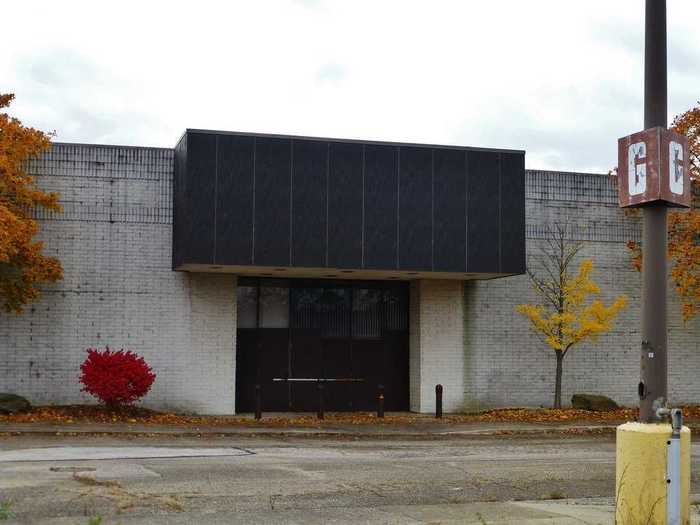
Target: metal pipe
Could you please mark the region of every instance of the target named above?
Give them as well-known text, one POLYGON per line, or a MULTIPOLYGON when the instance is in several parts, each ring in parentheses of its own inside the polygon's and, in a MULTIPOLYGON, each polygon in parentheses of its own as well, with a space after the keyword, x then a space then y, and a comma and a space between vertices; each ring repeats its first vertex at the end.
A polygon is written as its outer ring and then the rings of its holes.
POLYGON ((645 129, 660 126, 665 128, 667 124, 667 55, 666 0, 646 0, 645 13, 645 56, 644 67, 644 125, 645 129))
POLYGON ((681 431, 683 423, 682 411, 679 409, 671 409, 670 413, 672 425, 672 434, 670 440, 666 441, 668 445, 667 464, 667 525, 681 525, 681 431))
POLYGON ((275 382, 325 382, 364 382, 364 378, 273 378, 272 381, 275 382))
MULTIPOLYGON (((644 207, 642 248, 643 252, 642 271, 643 276, 642 293, 642 337, 640 399, 639 420, 646 423, 659 421, 655 409, 665 405, 667 400, 667 307, 666 303, 667 255, 667 211, 665 205, 653 203, 644 207)), ((666 45, 666 0, 646 0, 645 29, 645 73, 644 96, 644 129, 659 126, 666 128, 667 122, 667 68, 666 45)))

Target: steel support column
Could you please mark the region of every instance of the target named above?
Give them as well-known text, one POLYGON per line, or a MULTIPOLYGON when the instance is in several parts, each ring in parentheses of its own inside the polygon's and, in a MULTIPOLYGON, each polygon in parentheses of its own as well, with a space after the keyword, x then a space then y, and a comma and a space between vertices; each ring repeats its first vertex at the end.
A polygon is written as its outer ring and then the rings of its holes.
MULTIPOLYGON (((643 208, 642 272, 643 276, 642 297, 642 338, 640 400, 640 422, 658 422, 656 408, 667 402, 667 217, 667 209, 664 203, 652 203, 643 208)), ((667 127, 667 60, 666 37, 666 0, 646 0, 645 37, 644 129, 658 126, 667 127)))

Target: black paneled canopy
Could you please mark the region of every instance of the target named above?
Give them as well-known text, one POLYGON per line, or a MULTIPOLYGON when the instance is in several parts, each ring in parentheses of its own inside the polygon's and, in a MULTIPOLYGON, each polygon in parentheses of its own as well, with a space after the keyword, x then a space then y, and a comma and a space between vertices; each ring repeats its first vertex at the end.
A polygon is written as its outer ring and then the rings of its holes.
POLYGON ((175 148, 173 269, 191 271, 228 271, 242 274, 358 278, 483 278, 524 273, 525 265, 524 151, 331 139, 197 130, 187 130, 175 148))

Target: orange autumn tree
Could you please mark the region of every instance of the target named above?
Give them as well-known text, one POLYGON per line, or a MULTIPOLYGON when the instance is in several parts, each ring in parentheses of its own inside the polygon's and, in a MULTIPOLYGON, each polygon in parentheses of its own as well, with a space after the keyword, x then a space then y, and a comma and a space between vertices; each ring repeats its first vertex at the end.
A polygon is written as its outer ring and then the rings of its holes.
MULTIPOLYGON (((62 278, 62 268, 58 259, 42 254, 43 243, 34 239, 39 230, 37 222, 32 216, 32 211, 38 207, 59 211, 58 194, 41 191, 36 185, 35 179, 27 173, 27 163, 50 148, 50 135, 24 125, 17 119, 0 111, 0 307, 9 312, 21 313, 24 306, 38 297, 40 283, 54 282, 62 278)), ((0 94, 0 110, 8 107, 14 98, 13 94, 0 94)))
MULTIPOLYGON (((700 193, 698 192, 700 181, 700 101, 697 106, 675 117, 670 129, 687 137, 689 146, 688 163, 687 167, 693 185, 693 207, 685 211, 672 211, 668 217, 668 254, 671 261, 671 275, 677 292, 682 302, 682 320, 687 321, 696 315, 700 306, 700 214, 698 210, 700 193)), ((640 244, 630 240, 627 244, 633 254, 633 264, 637 270, 641 270, 642 257, 640 244)))
POLYGON ((538 304, 520 304, 516 310, 529 320, 531 328, 555 354, 556 362, 554 408, 561 408, 561 399, 563 364, 564 359, 570 350, 579 343, 590 340, 595 341, 599 335, 609 331, 616 316, 626 305, 627 299, 624 295, 618 296, 608 307, 598 298, 600 291, 598 286, 591 278, 593 263, 589 260, 582 261, 577 270, 572 272, 573 261, 582 248, 582 244, 571 242, 567 237, 566 227, 557 224, 553 230, 548 231, 545 247, 541 251, 539 272, 528 269, 528 274, 534 289, 539 297, 538 304))

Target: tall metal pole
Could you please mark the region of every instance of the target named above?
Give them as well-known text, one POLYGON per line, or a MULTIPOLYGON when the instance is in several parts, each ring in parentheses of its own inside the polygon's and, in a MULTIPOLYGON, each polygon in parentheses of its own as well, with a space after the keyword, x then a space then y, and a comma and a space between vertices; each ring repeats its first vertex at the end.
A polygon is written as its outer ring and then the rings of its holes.
MULTIPOLYGON (((641 381, 639 385, 640 404, 639 419, 644 424, 626 423, 616 428, 616 523, 662 523, 670 525, 690 523, 690 430, 677 418, 681 411, 669 410, 667 404, 667 208, 659 201, 647 200, 643 208, 643 253, 641 381), (670 415, 677 417, 673 425, 653 424, 670 415)), ((667 58, 666 35, 666 0, 646 0, 645 37, 644 128, 665 128, 667 124, 667 58)), ((661 134, 657 129, 652 132, 637 133, 619 141, 620 165, 626 166, 630 159, 629 143, 633 140, 643 140, 651 146, 652 153, 644 162, 657 162, 658 177, 671 177, 667 166, 662 166, 662 159, 668 162, 670 155, 661 150, 661 134), (658 141, 655 146, 650 140, 658 141)), ((652 188, 651 199, 660 198, 660 189, 652 188)))
MULTIPOLYGON (((643 251, 642 272, 643 276, 642 297, 642 338, 640 404, 639 421, 647 423, 659 421, 656 409, 666 404, 667 399, 667 207, 662 203, 652 203, 643 208, 643 232, 642 247, 643 251)), ((644 129, 658 126, 667 128, 667 55, 666 32, 666 0, 646 0, 645 27, 644 129)))

